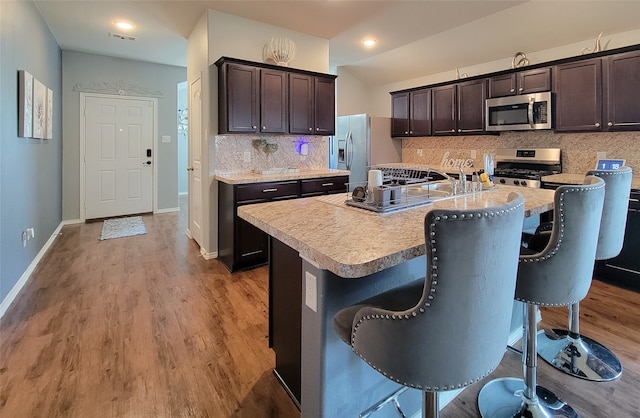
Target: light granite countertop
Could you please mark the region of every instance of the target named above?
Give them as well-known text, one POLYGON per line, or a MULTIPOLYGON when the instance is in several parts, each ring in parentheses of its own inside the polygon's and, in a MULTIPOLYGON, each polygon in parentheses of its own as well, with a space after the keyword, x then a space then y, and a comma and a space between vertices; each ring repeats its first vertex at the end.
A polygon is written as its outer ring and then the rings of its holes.
POLYGON ((295 172, 291 172, 268 174, 261 174, 253 172, 227 173, 216 173, 212 179, 229 184, 242 184, 292 180, 328 177, 349 175, 351 171, 325 168, 327 169, 301 169, 295 172))
MULTIPOLYGON (((542 179, 543 182, 547 182, 565 184, 582 184, 586 173, 584 174, 561 173, 556 175, 544 176, 542 179)), ((635 190, 640 190, 640 177, 633 177, 632 181, 631 188, 635 190)))
POLYGON ((554 191, 550 190, 497 185, 494 189, 436 201, 432 204, 383 214, 379 214, 345 205, 348 194, 339 194, 242 206, 237 209, 239 216, 297 251, 307 260, 344 278, 361 278, 425 254, 424 219, 427 212, 434 208, 479 209, 505 203, 510 192, 520 192, 525 199, 525 216, 537 215, 553 208, 554 191))

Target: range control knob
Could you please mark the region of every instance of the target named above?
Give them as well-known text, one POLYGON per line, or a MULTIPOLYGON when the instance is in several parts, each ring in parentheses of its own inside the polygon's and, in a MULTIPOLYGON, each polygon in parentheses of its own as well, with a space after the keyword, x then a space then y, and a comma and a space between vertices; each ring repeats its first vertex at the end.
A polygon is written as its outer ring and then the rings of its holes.
POLYGON ((514 179, 513 184, 516 186, 520 185, 520 181, 519 180, 515 180, 514 179))
POLYGON ((505 184, 506 183, 505 179, 501 179, 498 181, 502 184, 505 184))
POLYGON ((527 182, 525 180, 521 180, 523 181, 520 181, 520 185, 525 187, 527 186, 527 182))

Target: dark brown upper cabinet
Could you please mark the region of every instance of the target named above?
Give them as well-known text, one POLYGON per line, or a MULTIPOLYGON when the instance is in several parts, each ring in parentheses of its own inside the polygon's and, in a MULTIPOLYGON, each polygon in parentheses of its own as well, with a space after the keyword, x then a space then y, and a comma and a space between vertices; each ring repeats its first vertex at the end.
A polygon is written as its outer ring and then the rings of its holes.
POLYGON ((218 116, 219 133, 255 133, 278 134, 333 135, 335 131, 335 80, 336 76, 270 65, 223 57, 216 62, 219 69, 219 112, 218 116))
POLYGON ((607 125, 602 128, 612 131, 640 130, 640 51, 634 51, 603 58, 603 76, 606 81, 604 85, 604 119, 607 125))
POLYGON ((314 100, 314 106, 315 128, 314 134, 319 135, 334 135, 335 131, 335 77, 328 77, 316 76, 314 86, 315 97, 314 100))
POLYGON ((288 77, 286 72, 266 69, 260 69, 260 78, 261 82, 260 87, 260 132, 265 133, 286 133, 288 128, 287 124, 289 113, 287 107, 288 93, 288 77))
POLYGON ((294 134, 321 135, 333 135, 335 131, 335 79, 330 77, 326 78, 301 74, 289 74, 289 133, 294 134))
POLYGON ((458 107, 457 116, 457 132, 462 135, 469 134, 480 134, 485 132, 485 111, 486 89, 486 80, 482 79, 460 83, 457 85, 457 103, 458 107))
POLYGON ((551 82, 551 68, 541 68, 539 69, 529 70, 492 77, 488 79, 488 88, 489 90, 488 97, 492 98, 548 91, 552 89, 551 82))
POLYGON ((258 96, 259 76, 259 68, 238 64, 229 63, 221 68, 219 74, 219 133, 254 133, 258 132, 259 117, 258 96))
POLYGON ((314 77, 302 74, 289 74, 289 132, 293 134, 302 134, 311 135, 314 131, 314 77))
POLYGON ((485 132, 485 114, 486 82, 485 78, 432 88, 432 135, 457 135, 480 134, 485 132))
POLYGON ((392 132, 392 137, 427 136, 431 135, 431 93, 430 89, 420 89, 408 92, 398 93, 392 94, 392 132))
POLYGON ((640 129, 640 50, 580 61, 575 63, 559 65, 554 68, 554 74, 556 98, 556 131, 635 131, 640 129))
POLYGON ((602 111, 602 61, 600 57, 556 66, 554 70, 555 112, 555 131, 601 131, 602 111))
POLYGON ((455 135, 457 126, 457 105, 456 100, 457 86, 454 84, 432 88, 432 131, 433 135, 455 135))
POLYGON ((401 92, 397 93, 392 93, 392 109, 391 132, 391 137, 401 137, 409 135, 409 92, 401 92))

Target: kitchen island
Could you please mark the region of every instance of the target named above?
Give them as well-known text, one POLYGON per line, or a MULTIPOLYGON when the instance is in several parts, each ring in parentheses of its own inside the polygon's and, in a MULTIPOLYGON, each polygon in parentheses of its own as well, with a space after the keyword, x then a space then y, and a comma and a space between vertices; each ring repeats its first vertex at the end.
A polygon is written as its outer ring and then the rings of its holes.
MULTIPOLYGON (((511 192, 519 192, 524 196, 526 217, 536 215, 552 209, 554 192, 550 190, 498 186, 494 189, 436 201, 428 205, 382 214, 346 206, 347 194, 331 195, 239 207, 237 215, 271 235, 272 247, 270 258, 270 273, 279 272, 278 277, 270 277, 270 281, 283 282, 280 287, 301 285, 301 294, 294 303, 301 306, 301 359, 301 383, 300 404, 303 418, 356 416, 370 405, 397 388, 397 384, 385 378, 364 363, 332 331, 332 317, 338 310, 366 298, 423 277, 425 272, 424 216, 432 208, 447 208, 468 209, 488 207, 504 203, 511 192), (292 254, 299 259, 300 269, 283 266, 283 260, 291 260, 292 254)), ((421 393, 410 389, 401 400, 408 413, 420 406, 421 393)), ((515 309, 512 330, 517 334, 521 325, 521 309, 515 309)), ((442 397, 443 406, 447 401, 446 395, 442 397)), ((279 303, 269 294, 273 304, 279 303)), ((385 416, 382 409, 377 416, 385 416)))

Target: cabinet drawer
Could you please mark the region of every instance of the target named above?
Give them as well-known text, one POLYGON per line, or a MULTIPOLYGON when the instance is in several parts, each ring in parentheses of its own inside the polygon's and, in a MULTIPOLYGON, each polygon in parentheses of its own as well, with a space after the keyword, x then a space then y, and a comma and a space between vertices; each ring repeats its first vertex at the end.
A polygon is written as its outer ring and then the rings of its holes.
POLYGON ((312 179, 301 179, 300 192, 302 196, 337 193, 346 191, 346 185, 349 180, 349 176, 340 176, 336 177, 331 177, 312 179))
POLYGON ((298 197, 299 193, 298 180, 292 180, 294 181, 279 182, 257 183, 236 186, 236 203, 247 203, 277 199, 294 198, 298 197))

